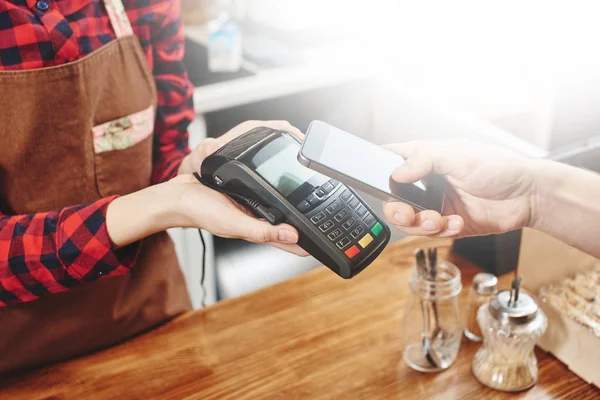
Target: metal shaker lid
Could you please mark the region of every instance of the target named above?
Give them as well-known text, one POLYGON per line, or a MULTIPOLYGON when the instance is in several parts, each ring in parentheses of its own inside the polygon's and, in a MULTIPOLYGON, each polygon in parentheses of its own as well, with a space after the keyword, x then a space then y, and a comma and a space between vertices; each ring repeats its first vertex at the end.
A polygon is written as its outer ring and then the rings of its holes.
POLYGON ((521 292, 520 288, 521 278, 516 278, 513 282, 512 289, 499 292, 497 296, 490 301, 489 306, 490 313, 497 319, 515 324, 524 324, 534 319, 539 311, 539 307, 537 303, 529 294, 521 292))
POLYGON ((494 294, 497 292, 497 288, 498 280, 496 276, 492 274, 488 273, 478 273, 473 280, 473 287, 476 292, 482 294, 494 294))

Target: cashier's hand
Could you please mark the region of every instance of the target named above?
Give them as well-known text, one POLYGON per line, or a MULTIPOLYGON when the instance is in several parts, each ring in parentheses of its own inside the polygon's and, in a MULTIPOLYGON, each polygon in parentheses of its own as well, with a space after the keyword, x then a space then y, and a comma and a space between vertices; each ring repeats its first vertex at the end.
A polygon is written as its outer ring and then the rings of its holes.
POLYGON ((528 160, 504 149, 462 140, 450 140, 446 141, 418 141, 384 146, 405 158, 406 162, 393 173, 392 178, 399 183, 411 183, 421 179, 431 173, 443 175, 449 183, 442 216, 438 212, 430 210, 415 213, 410 205, 399 202, 390 202, 384 205, 385 217, 401 231, 411 235, 417 235, 441 237, 458 237, 502 233, 529 225, 532 217, 532 189, 534 182, 528 160))
POLYGON ((233 139, 255 128, 263 126, 285 131, 293 134, 301 140, 305 137, 301 131, 286 121, 246 121, 233 128, 218 138, 208 138, 202 141, 189 155, 185 157, 180 166, 178 174, 191 174, 194 172, 200 172, 200 166, 205 158, 233 139))
POLYGON ((258 219, 243 207, 228 197, 199 183, 193 175, 181 175, 166 183, 172 202, 176 206, 174 222, 169 225, 175 226, 200 228, 208 231, 219 237, 241 239, 252 242, 269 244, 288 252, 301 256, 309 255, 296 244, 298 240, 298 232, 294 227, 284 224, 274 226, 263 220, 258 219))

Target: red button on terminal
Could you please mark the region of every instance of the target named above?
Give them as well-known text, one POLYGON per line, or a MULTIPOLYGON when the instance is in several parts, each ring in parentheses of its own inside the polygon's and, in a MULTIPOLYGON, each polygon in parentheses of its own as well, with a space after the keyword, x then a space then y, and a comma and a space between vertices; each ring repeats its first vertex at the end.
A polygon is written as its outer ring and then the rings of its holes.
POLYGON ((355 245, 345 251, 345 255, 350 259, 351 259, 355 256, 360 252, 359 248, 355 245))

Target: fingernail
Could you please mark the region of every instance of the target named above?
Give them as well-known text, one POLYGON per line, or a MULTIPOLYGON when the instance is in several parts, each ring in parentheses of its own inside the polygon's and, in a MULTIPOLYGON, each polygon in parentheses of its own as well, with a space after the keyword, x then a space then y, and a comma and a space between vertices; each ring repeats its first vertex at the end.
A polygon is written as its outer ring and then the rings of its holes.
POLYGON ((395 213, 393 216, 393 218, 396 223, 396 224, 404 226, 408 225, 408 221, 407 221, 406 217, 399 213, 395 213))
POLYGON ((421 227, 426 231, 437 231, 438 229, 437 225, 434 222, 434 221, 428 219, 422 222, 421 227))
POLYGON ((449 220, 448 223, 448 230, 452 231, 456 231, 460 230, 461 225, 460 221, 454 220, 449 220))
POLYGON ((294 232, 287 230, 283 229, 278 232, 278 238, 280 242, 289 243, 289 244, 293 244, 297 242, 297 236, 294 232))

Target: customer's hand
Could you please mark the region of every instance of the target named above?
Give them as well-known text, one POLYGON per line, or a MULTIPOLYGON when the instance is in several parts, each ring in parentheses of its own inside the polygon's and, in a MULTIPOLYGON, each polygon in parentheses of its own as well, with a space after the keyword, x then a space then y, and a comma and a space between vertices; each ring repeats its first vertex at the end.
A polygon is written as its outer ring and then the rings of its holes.
POLYGON ((410 205, 399 202, 390 202, 384 205, 385 217, 401 231, 411 235, 435 236, 440 237, 484 235, 506 232, 529 225, 532 218, 532 202, 534 179, 529 167, 530 161, 504 149, 462 140, 451 140, 447 141, 418 141, 384 146, 404 157, 407 161, 393 173, 392 178, 399 183, 412 183, 431 173, 443 175, 449 183, 442 216, 437 211, 428 210, 415 213, 410 205))
POLYGON ((208 138, 204 140, 187 156, 183 160, 179 168, 178 174, 191 174, 194 172, 200 172, 200 167, 204 159, 211 154, 230 141, 243 134, 257 127, 269 127, 275 129, 286 131, 293 134, 303 141, 304 136, 300 130, 296 128, 286 121, 246 121, 233 128, 218 138, 208 138))

